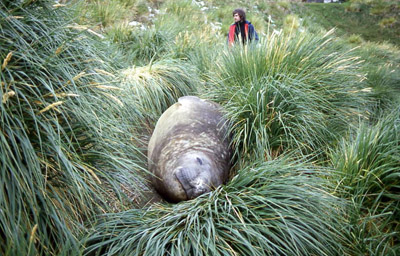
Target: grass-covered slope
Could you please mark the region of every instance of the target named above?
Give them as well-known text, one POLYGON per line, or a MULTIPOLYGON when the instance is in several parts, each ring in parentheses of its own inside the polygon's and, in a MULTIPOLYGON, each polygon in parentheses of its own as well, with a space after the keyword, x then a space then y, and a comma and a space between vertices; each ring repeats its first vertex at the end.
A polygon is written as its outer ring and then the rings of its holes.
POLYGON ((32 1, 1 1, 0 6, 0 151, 0 255, 7 255, 358 255, 398 255, 400 251, 399 198, 399 111, 400 51, 392 39, 393 31, 378 34, 372 25, 364 34, 338 24, 344 21, 364 20, 368 24, 372 19, 371 12, 376 6, 361 5, 361 12, 345 9, 351 5, 304 5, 285 2, 243 1, 144 1, 140 0, 68 1, 64 4, 45 0, 32 1), (162 201, 152 205, 152 191, 147 182, 146 146, 159 115, 182 95, 195 95, 221 103, 231 124, 235 162, 230 181, 210 193, 193 200, 173 205, 162 201), (243 6, 262 39, 256 46, 227 48, 226 31, 232 20, 232 9, 243 6), (325 20, 337 27, 336 31, 325 25, 325 20), (328 17, 321 19, 321 7, 328 17), (320 17, 319 23, 312 17, 320 17))
POLYGON ((398 18, 400 7, 399 3, 395 1, 363 0, 354 0, 339 4, 306 4, 303 6, 297 6, 292 10, 303 19, 301 23, 312 31, 322 28, 329 30, 335 28, 335 33, 346 47, 355 47, 355 53, 363 62, 362 69, 362 73, 366 78, 362 80, 371 91, 374 102, 370 110, 372 116, 381 109, 392 108, 390 103, 399 104, 400 94, 400 60, 399 56, 400 34, 400 22, 398 18))
POLYGON ((400 10, 400 6, 398 2, 394 1, 368 1, 360 1, 349 1, 345 3, 323 4, 311 3, 304 6, 301 15, 313 17, 310 21, 311 24, 317 24, 329 30, 333 27, 337 27, 337 35, 348 37, 354 35, 359 35, 363 39, 367 41, 380 42, 385 41, 399 45, 400 43, 400 20, 398 20, 398 13, 400 10))

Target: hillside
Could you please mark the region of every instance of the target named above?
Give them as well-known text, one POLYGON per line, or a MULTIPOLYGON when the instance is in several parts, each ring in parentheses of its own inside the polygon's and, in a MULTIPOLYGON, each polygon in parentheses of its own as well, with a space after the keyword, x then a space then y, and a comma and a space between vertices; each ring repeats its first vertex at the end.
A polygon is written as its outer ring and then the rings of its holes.
POLYGON ((389 1, 360 0, 337 4, 319 4, 283 1, 107 0, 101 1, 69 0, 0 1, 0 116, 0 255, 400 255, 400 64, 398 3, 389 1), (229 123, 233 163, 228 182, 197 198, 175 204, 165 201, 149 181, 147 146, 155 125, 161 114, 184 95, 194 95, 220 104, 229 123), (232 10, 242 6, 261 39, 248 45, 234 44, 231 48, 227 43, 228 28, 233 21, 232 10))
POLYGON ((396 19, 400 11, 400 7, 398 3, 392 2, 387 2, 387 5, 369 4, 357 3, 356 1, 353 3, 348 2, 341 4, 315 4, 311 3, 305 5, 300 15, 305 16, 312 16, 312 22, 317 24, 327 29, 334 27, 337 29, 337 34, 342 37, 359 36, 361 40, 381 43, 386 42, 399 46, 400 42, 400 22, 396 19))

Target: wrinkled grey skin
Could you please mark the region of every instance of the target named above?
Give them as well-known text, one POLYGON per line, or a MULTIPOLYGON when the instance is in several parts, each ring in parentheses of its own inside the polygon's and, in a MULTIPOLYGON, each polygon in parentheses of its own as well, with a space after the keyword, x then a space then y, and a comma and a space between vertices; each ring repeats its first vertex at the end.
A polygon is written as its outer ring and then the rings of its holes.
POLYGON ((191 96, 187 96, 181 98, 173 105, 164 112, 158 121, 148 146, 148 159, 149 169, 154 175, 153 184, 161 196, 172 202, 177 202, 192 199, 200 195, 208 192, 225 182, 229 174, 231 153, 229 145, 229 139, 226 122, 222 115, 220 106, 218 104, 191 96))

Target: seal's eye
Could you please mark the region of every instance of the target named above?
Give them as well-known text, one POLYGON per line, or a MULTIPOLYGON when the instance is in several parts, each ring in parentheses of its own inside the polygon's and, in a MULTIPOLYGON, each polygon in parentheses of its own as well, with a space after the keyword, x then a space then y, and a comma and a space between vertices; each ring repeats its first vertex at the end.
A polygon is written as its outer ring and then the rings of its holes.
POLYGON ((202 160, 198 157, 196 158, 200 165, 204 165, 203 164, 202 160))

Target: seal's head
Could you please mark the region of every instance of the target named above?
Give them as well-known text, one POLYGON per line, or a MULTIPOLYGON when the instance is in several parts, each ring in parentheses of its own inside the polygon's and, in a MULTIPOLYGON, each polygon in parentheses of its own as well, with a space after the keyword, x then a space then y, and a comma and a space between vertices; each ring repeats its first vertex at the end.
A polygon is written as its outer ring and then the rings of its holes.
POLYGON ((186 194, 187 199, 192 199, 210 191, 211 191, 214 182, 213 181, 212 173, 214 173, 212 169, 213 168, 213 164, 205 154, 193 153, 188 153, 179 159, 179 164, 175 171, 175 176, 181 185, 186 194))

